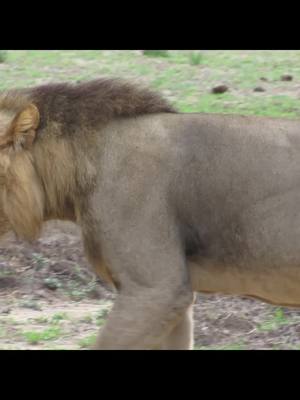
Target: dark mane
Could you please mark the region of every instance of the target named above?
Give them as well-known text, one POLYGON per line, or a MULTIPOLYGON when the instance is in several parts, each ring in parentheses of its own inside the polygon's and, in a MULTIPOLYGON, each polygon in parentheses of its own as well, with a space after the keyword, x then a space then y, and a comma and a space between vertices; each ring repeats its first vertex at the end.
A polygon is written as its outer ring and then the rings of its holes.
POLYGON ((102 123, 120 117, 134 117, 139 115, 155 113, 175 113, 176 111, 165 99, 158 94, 147 89, 136 86, 128 82, 118 79, 99 79, 95 80, 76 84, 67 83, 47 84, 24 90, 27 98, 36 104, 40 111, 41 117, 41 128, 45 127, 49 121, 64 125, 68 127, 68 131, 72 131, 79 126, 83 126, 96 127, 102 123))

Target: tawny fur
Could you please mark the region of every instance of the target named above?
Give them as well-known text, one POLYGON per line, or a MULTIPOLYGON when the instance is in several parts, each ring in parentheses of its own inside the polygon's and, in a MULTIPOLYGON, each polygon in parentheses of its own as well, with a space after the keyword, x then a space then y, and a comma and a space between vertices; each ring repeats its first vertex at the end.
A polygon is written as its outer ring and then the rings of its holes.
MULTIPOLYGON (((35 240, 39 235, 43 222, 50 219, 67 219, 78 223, 81 227, 87 256, 98 275, 105 281, 119 288, 118 276, 113 276, 107 263, 103 262, 101 250, 94 239, 95 235, 94 231, 99 225, 95 211, 91 210, 87 200, 97 188, 97 178, 99 171, 95 166, 98 162, 99 152, 93 151, 101 146, 101 131, 110 121, 127 118, 134 118, 148 114, 169 113, 176 113, 175 109, 164 99, 156 93, 117 79, 100 79, 94 81, 78 84, 62 83, 45 85, 27 89, 17 89, 0 94, 0 182, 2 190, 0 205, 0 234, 4 233, 11 229, 20 237, 29 240, 35 240)), ((177 311, 169 314, 170 325, 168 333, 177 321, 184 320, 177 311)), ((190 335, 184 334, 186 346, 191 347, 190 335)), ((190 296, 185 296, 183 310, 190 304, 190 296)), ((172 343, 175 343, 175 333, 172 333, 172 343)), ((158 343, 162 339, 156 338, 153 343, 158 343)), ((153 340, 150 335, 145 344, 153 340)), ((179 338, 180 347, 184 345, 179 338)), ((164 347, 169 345, 164 341, 164 347)))
POLYGON ((76 214, 76 198, 77 194, 87 190, 93 186, 96 173, 90 165, 89 161, 80 150, 87 142, 92 141, 91 134, 102 125, 112 119, 120 117, 133 117, 138 115, 165 112, 176 112, 167 101, 157 94, 147 89, 143 89, 120 79, 97 79, 97 80, 76 84, 66 83, 48 84, 26 89, 17 89, 1 93, 0 100, 1 123, 0 128, 0 143, 4 141, 4 147, 10 144, 4 138, 11 138, 11 131, 14 127, 14 118, 31 104, 36 105, 39 111, 39 125, 35 139, 35 146, 31 149, 31 153, 21 153, 13 156, 5 170, 6 178, 6 189, 3 196, 4 208, 13 228, 17 234, 27 239, 33 239, 38 236, 42 221, 54 218, 74 220, 80 216, 76 214))
POLYGON ((22 238, 29 240, 33 240, 39 236, 42 224, 44 220, 44 212, 45 200, 43 190, 41 186, 41 182, 33 166, 32 157, 29 152, 24 151, 16 154, 12 157, 11 162, 7 165, 3 195, 4 212, 8 218, 13 230, 22 238))
POLYGON ((163 348, 190 349, 193 343, 192 320, 193 291, 247 295, 280 305, 300 306, 300 300, 300 227, 300 151, 299 120, 291 120, 210 114, 179 114, 157 94, 122 81, 103 79, 79 84, 52 84, 0 94, 0 235, 11 229, 21 237, 31 240, 38 236, 43 222, 50 219, 66 219, 76 222, 81 229, 86 254, 95 271, 104 281, 113 283, 118 293, 117 299, 95 346, 102 349, 144 349, 163 348))

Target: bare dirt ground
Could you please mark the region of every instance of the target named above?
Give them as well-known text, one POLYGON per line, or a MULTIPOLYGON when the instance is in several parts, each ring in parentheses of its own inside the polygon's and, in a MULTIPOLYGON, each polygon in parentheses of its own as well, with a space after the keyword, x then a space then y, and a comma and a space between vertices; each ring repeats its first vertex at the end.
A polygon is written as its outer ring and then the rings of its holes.
MULTIPOLYGON (((41 238, 30 245, 18 240, 12 235, 7 237, 0 245, 0 349, 85 349, 92 343, 110 308, 115 294, 101 283, 90 270, 84 256, 79 232, 74 224, 54 222, 47 225, 41 238)), ((255 300, 218 296, 199 295, 195 307, 195 349, 300 349, 300 310, 294 310, 274 307, 255 300)))

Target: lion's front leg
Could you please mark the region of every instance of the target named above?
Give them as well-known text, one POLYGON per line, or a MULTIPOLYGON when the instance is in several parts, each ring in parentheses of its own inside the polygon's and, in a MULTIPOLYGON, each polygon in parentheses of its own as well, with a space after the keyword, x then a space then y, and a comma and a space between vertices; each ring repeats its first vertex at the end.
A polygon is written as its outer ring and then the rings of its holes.
MULTIPOLYGON (((143 220, 137 219, 125 228, 119 224, 119 229, 107 231, 102 243, 105 260, 110 267, 110 271, 113 277, 118 283, 118 296, 105 325, 99 335, 95 348, 100 349, 157 349, 171 333, 193 301, 193 294, 190 283, 185 258, 180 241, 180 237, 177 233, 176 225, 173 226, 171 220, 165 220, 163 225, 159 220, 152 219, 145 230, 143 220)), ((168 344, 172 346, 175 341, 180 342, 180 336, 186 336, 185 329, 177 329, 176 337, 168 344)))
MULTIPOLYGON (((93 349, 157 349, 161 347, 160 343, 165 342, 165 348, 191 348, 191 334, 190 330, 175 328, 175 332, 172 332, 177 323, 181 319, 182 311, 190 300, 190 293, 184 291, 180 294, 173 291, 164 291, 161 287, 154 290, 150 289, 144 289, 129 296, 119 296, 107 321, 100 333, 93 349)), ((181 327, 182 322, 178 323, 181 327)))
POLYGON ((183 313, 179 321, 169 334, 163 341, 161 345, 159 346, 158 350, 192 350, 194 345, 194 334, 193 311, 193 302, 186 309, 183 313))

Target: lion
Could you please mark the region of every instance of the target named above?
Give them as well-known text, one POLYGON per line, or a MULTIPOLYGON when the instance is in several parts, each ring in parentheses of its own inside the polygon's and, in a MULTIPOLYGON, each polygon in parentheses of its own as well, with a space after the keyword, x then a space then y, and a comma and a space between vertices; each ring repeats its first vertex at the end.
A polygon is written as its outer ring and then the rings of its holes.
POLYGON ((300 121, 276 118, 200 113, 180 113, 158 94, 120 79, 99 79, 89 82, 48 84, 30 88, 10 90, 0 94, 0 235, 13 230, 20 239, 33 240, 38 237, 44 222, 53 219, 73 221, 80 227, 86 255, 93 269, 103 281, 115 288, 117 297, 105 325, 100 331, 94 349, 193 349, 193 304, 196 292, 219 293, 257 298, 272 304, 299 307, 300 300, 300 121))

